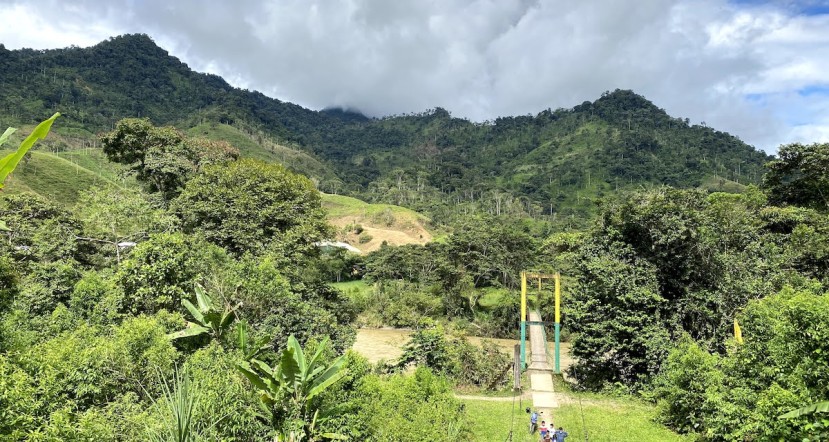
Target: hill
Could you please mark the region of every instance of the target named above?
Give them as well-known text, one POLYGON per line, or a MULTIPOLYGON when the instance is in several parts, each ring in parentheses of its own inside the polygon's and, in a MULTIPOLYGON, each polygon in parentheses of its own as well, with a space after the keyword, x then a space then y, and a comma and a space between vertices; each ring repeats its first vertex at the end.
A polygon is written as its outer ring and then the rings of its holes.
POLYGON ((0 90, 0 125, 30 124, 58 109, 66 115, 58 129, 84 143, 94 144, 94 134, 112 127, 115 121, 128 116, 148 117, 156 124, 172 124, 186 131, 231 141, 247 156, 288 163, 293 169, 313 177, 322 191, 358 196, 367 201, 403 205, 428 214, 438 225, 475 212, 572 222, 589 218, 594 210, 593 200, 623 188, 659 185, 733 190, 758 181, 769 157, 729 134, 670 115, 633 91, 616 90, 568 109, 544 109, 535 115, 509 116, 479 123, 453 117, 440 107, 422 113, 374 118, 339 109, 314 111, 255 92, 234 88, 218 76, 194 72, 144 35, 127 35, 112 38, 92 47, 38 51, 29 49, 10 51, 0 45, 0 68, 5 86, 0 90))
POLYGON ((370 204, 352 197, 328 194, 323 194, 323 206, 327 212, 329 222, 339 229, 338 239, 354 246, 364 252, 368 252, 378 249, 384 242, 389 245, 424 244, 432 240, 433 236, 428 228, 430 221, 427 217, 412 210, 403 207, 385 204, 370 204))
POLYGON ((38 151, 34 151, 28 160, 21 164, 8 181, 6 190, 9 194, 28 192, 32 192, 49 199, 67 204, 72 204, 77 200, 79 192, 95 186, 108 185, 119 186, 125 184, 111 175, 112 167, 87 169, 93 156, 85 155, 79 156, 70 154, 62 156, 56 154, 38 151), (77 162, 76 157, 82 160, 77 162))

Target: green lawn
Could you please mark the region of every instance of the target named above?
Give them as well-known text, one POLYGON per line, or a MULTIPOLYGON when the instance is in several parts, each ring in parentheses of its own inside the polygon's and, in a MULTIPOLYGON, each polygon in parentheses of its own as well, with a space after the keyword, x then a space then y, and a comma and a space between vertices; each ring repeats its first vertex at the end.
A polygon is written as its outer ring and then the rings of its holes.
POLYGON ((372 289, 371 286, 362 280, 356 280, 354 281, 350 281, 334 283, 330 283, 331 286, 338 289, 342 292, 354 302, 358 303, 363 302, 367 299, 370 294, 372 289))
POLYGON ((488 288, 477 289, 482 292, 482 294, 478 301, 478 306, 486 310, 496 307, 501 301, 504 296, 509 296, 510 294, 514 294, 515 290, 511 291, 503 288, 487 287, 488 288))
MULTIPOLYGON (((585 402, 580 409, 578 402, 563 405, 553 411, 553 418, 556 426, 562 426, 569 433, 568 442, 586 441, 585 432, 589 435, 589 442, 657 442, 688 441, 692 439, 678 435, 653 421, 654 409, 647 405, 638 403, 634 400, 591 399, 584 399, 585 402)), ((464 400, 472 429, 474 440, 484 442, 506 440, 513 424, 513 442, 538 442, 538 435, 531 437, 528 433, 529 417, 524 410, 529 404, 525 402, 515 401, 515 418, 513 423, 513 403, 476 400, 464 400)))

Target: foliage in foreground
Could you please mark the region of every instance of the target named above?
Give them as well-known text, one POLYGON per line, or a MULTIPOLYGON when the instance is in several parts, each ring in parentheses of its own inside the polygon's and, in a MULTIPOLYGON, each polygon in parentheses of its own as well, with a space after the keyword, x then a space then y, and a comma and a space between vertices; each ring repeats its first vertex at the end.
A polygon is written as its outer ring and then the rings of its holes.
POLYGON ((301 440, 338 439, 340 435, 329 433, 318 434, 316 427, 318 420, 328 418, 331 410, 323 409, 316 398, 346 375, 344 356, 340 356, 326 366, 321 357, 327 349, 328 341, 323 341, 312 355, 307 355, 293 335, 288 338, 287 346, 278 357, 276 365, 272 366, 258 359, 240 362, 237 367, 259 392, 265 414, 262 418, 283 432, 301 440))
POLYGON ((710 353, 689 339, 670 353, 655 384, 664 422, 682 432, 698 432, 707 440, 823 440, 827 430, 825 417, 802 414, 785 420, 777 417, 803 404, 829 397, 829 361, 825 356, 829 350, 829 296, 819 292, 786 288, 776 295, 750 302, 739 315, 745 339, 743 345, 731 344, 724 355, 710 353))
MULTIPOLYGON (((48 134, 54 121, 61 115, 56 112, 52 117, 40 123, 23 141, 15 151, 1 158, 0 159, 0 192, 4 188, 6 179, 15 169, 19 163, 38 140, 45 138, 48 134)), ((16 130, 15 128, 7 128, 0 136, 0 147, 7 142, 9 138, 16 130)), ((8 227, 4 219, 0 219, 0 231, 9 231, 8 227)))

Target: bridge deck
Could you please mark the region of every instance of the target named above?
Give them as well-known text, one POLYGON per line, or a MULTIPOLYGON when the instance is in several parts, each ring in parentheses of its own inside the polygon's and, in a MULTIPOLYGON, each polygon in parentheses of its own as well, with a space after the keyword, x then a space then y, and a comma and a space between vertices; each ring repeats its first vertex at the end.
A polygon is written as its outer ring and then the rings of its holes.
POLYGON ((528 369, 534 408, 540 412, 542 421, 546 419, 548 423, 552 420, 551 409, 558 407, 552 377, 553 370, 547 359, 547 345, 539 311, 530 311, 529 320, 533 323, 529 326, 530 346, 530 358, 528 369))

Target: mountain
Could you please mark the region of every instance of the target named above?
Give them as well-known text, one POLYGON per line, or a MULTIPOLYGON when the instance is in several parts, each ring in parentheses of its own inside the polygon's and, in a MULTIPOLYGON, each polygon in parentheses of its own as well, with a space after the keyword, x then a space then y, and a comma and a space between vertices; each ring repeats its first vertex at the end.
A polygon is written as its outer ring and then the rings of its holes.
POLYGON ((194 72, 143 34, 115 37, 91 47, 50 50, 8 50, 0 44, 0 126, 31 124, 59 110, 66 116, 55 129, 67 139, 80 140, 58 148, 95 145, 94 134, 109 129, 120 118, 133 116, 148 117, 156 124, 172 124, 190 133, 226 139, 239 146, 244 155, 283 162, 315 179, 323 192, 351 194, 370 201, 404 205, 428 213, 438 223, 479 211, 525 217, 560 219, 586 219, 593 211, 592 200, 624 188, 665 184, 680 187, 703 187, 712 190, 735 190, 759 180, 770 157, 726 133, 672 116, 632 91, 616 90, 568 109, 545 109, 534 115, 504 117, 480 123, 453 117, 441 107, 423 113, 371 118, 343 108, 314 111, 255 92, 234 88, 218 76, 194 72))

